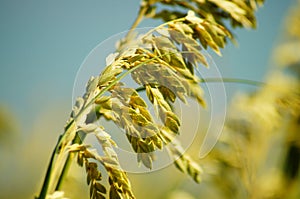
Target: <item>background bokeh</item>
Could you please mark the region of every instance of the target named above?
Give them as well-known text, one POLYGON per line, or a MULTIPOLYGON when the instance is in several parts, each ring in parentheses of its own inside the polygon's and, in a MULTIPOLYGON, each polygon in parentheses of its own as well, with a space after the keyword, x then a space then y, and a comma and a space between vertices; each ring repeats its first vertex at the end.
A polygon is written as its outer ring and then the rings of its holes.
MULTIPOLYGON (((84 59, 92 49, 102 41, 114 34, 127 30, 130 26, 136 15, 139 5, 139 0, 130 1, 118 0, 109 1, 51 0, 46 1, 30 0, 23 1, 19 0, 0 0, 0 7, 0 107, 1 129, 0 136, 0 198, 33 198, 33 194, 37 192, 41 184, 50 153, 59 135, 72 107, 72 95, 73 85, 77 71, 84 59)), ((264 6, 258 10, 258 28, 254 30, 236 30, 239 46, 229 45, 223 52, 223 58, 213 56, 224 77, 236 77, 257 80, 262 80, 271 63, 270 56, 277 41, 280 37, 281 25, 285 15, 294 1, 290 0, 285 1, 275 0, 266 2, 264 6)), ((248 87, 230 84, 226 86, 229 96, 238 89, 253 89, 248 87)), ((160 21, 147 20, 139 26, 146 27, 158 25, 160 21)), ((153 179, 159 178, 159 173, 152 173, 153 179)), ((133 184, 139 188, 143 184, 133 184)), ((160 182, 167 184, 165 179, 160 182)), ((99 71, 103 70, 100 65, 99 71)), ((154 182, 149 179, 148 183, 154 182)))

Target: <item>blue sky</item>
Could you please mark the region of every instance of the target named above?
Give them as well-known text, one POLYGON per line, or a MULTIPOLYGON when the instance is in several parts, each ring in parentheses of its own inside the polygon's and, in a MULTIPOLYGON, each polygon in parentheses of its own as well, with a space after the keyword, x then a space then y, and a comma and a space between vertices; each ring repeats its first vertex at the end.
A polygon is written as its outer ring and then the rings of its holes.
MULTIPOLYGON (((49 0, 45 1, 33 0, 0 0, 0 22, 1 26, 0 37, 0 85, 1 89, 0 98, 0 104, 11 108, 19 117, 23 124, 31 120, 37 113, 50 104, 66 102, 71 109, 72 103, 72 89, 76 73, 84 59, 93 48, 102 41, 114 34, 127 30, 130 26, 136 15, 139 4, 138 0, 127 1, 123 0, 114 0, 110 1, 92 0, 87 1, 77 0, 49 0)), ((258 11, 258 30, 235 30, 240 47, 229 45, 221 59, 215 58, 225 77, 239 77, 256 80, 261 80, 269 63, 269 56, 277 38, 283 18, 292 1, 275 0, 266 2, 265 6, 258 11)), ((139 27, 154 26, 160 23, 159 21, 147 20, 139 27)))

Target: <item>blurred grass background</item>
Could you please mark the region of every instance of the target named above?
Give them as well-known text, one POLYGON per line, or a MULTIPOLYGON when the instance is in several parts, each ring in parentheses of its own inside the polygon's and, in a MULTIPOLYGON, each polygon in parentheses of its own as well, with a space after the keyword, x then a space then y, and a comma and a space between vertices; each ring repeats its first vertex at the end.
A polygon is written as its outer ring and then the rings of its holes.
MULTIPOLYGON (((0 0, 0 22, 1 26, 0 37, 0 85, 1 89, 0 98, 0 198, 31 198, 40 188, 50 154, 58 136, 61 132, 72 106, 72 89, 77 70, 90 51, 100 42, 112 35, 128 29, 136 15, 139 5, 139 0, 129 1, 120 0, 106 1, 54 0, 50 1, 26 0, 0 0)), ((213 56, 224 77, 237 77, 261 81, 272 63, 269 58, 282 30, 282 23, 285 15, 294 1, 290 0, 286 1, 275 0, 269 1, 258 12, 258 29, 253 31, 241 30, 236 31, 239 47, 230 44, 223 52, 223 58, 213 56)), ((165 198, 168 192, 177 187, 186 190, 201 189, 202 193, 208 192, 204 185, 200 186, 192 183, 172 167, 147 175, 132 175, 133 185, 138 192, 139 198, 165 198)), ((229 95, 240 89, 249 89, 249 87, 233 85, 226 85, 229 95)), ((156 26, 160 21, 147 20, 139 27, 156 26)), ((83 173, 78 171, 81 178, 83 173)), ((99 71, 103 70, 99 66, 99 71)), ((76 190, 80 190, 79 186, 76 190)))

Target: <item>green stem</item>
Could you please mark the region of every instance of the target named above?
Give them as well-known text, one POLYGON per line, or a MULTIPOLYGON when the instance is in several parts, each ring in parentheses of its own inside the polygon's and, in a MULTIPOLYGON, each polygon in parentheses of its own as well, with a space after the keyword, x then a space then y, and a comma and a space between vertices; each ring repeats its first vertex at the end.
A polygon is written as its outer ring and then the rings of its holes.
MULTIPOLYGON (((42 188, 38 197, 35 198, 38 199, 45 199, 47 195, 48 190, 50 183, 51 176, 54 164, 54 160, 56 156, 56 155, 59 151, 59 149, 61 145, 63 139, 65 135, 65 133, 64 134, 60 135, 56 145, 52 153, 48 166, 44 180, 42 188)), ((66 132, 71 125, 73 124, 74 120, 71 120, 65 128, 65 131, 63 132, 66 132)))
POLYGON ((67 172, 69 169, 71 165, 71 163, 73 159, 73 154, 68 153, 68 155, 63 168, 56 185, 55 190, 56 191, 60 190, 60 189, 62 185, 63 180, 66 176, 67 172))
MULTIPOLYGON (((74 154, 72 154, 68 153, 68 156, 66 160, 60 176, 59 177, 56 187, 55 186, 55 191, 60 190, 62 185, 63 179, 65 178, 68 171, 71 165, 72 161, 74 157, 74 154)), ((84 134, 82 138, 81 139, 79 135, 77 134, 79 133, 77 133, 72 143, 73 144, 81 144, 83 141, 85 137, 84 134)))
POLYGON ((258 81, 245 79, 235 78, 203 78, 205 79, 201 79, 200 82, 205 83, 216 83, 220 82, 229 83, 236 83, 249 85, 258 86, 262 86, 267 85, 266 83, 258 81))
MULTIPOLYGON (((229 83, 236 83, 249 85, 256 86, 266 86, 275 90, 282 91, 286 91, 286 88, 280 87, 276 85, 276 86, 271 84, 258 81, 246 79, 234 78, 205 78, 200 80, 201 83, 216 83, 220 82, 229 83)), ((299 92, 298 91, 293 89, 289 89, 289 91, 295 93, 295 94, 299 94, 299 92)))
MULTIPOLYGON (((258 86, 262 86, 267 85, 266 83, 258 81, 250 80, 246 79, 232 78, 204 78, 199 81, 202 83, 236 83, 249 85, 258 86)), ((146 87, 142 86, 136 89, 137 92, 144 91, 146 87)))
MULTIPOLYGON (((54 158, 56 154, 56 150, 54 150, 53 150, 48 167, 46 172, 45 179, 43 183, 42 189, 39 196, 34 198, 38 199, 42 199, 46 198, 47 193, 50 182, 52 168, 53 166, 54 158)), ((60 136, 58 140, 57 144, 55 148, 56 149, 58 145, 60 142, 62 136, 60 136)))

